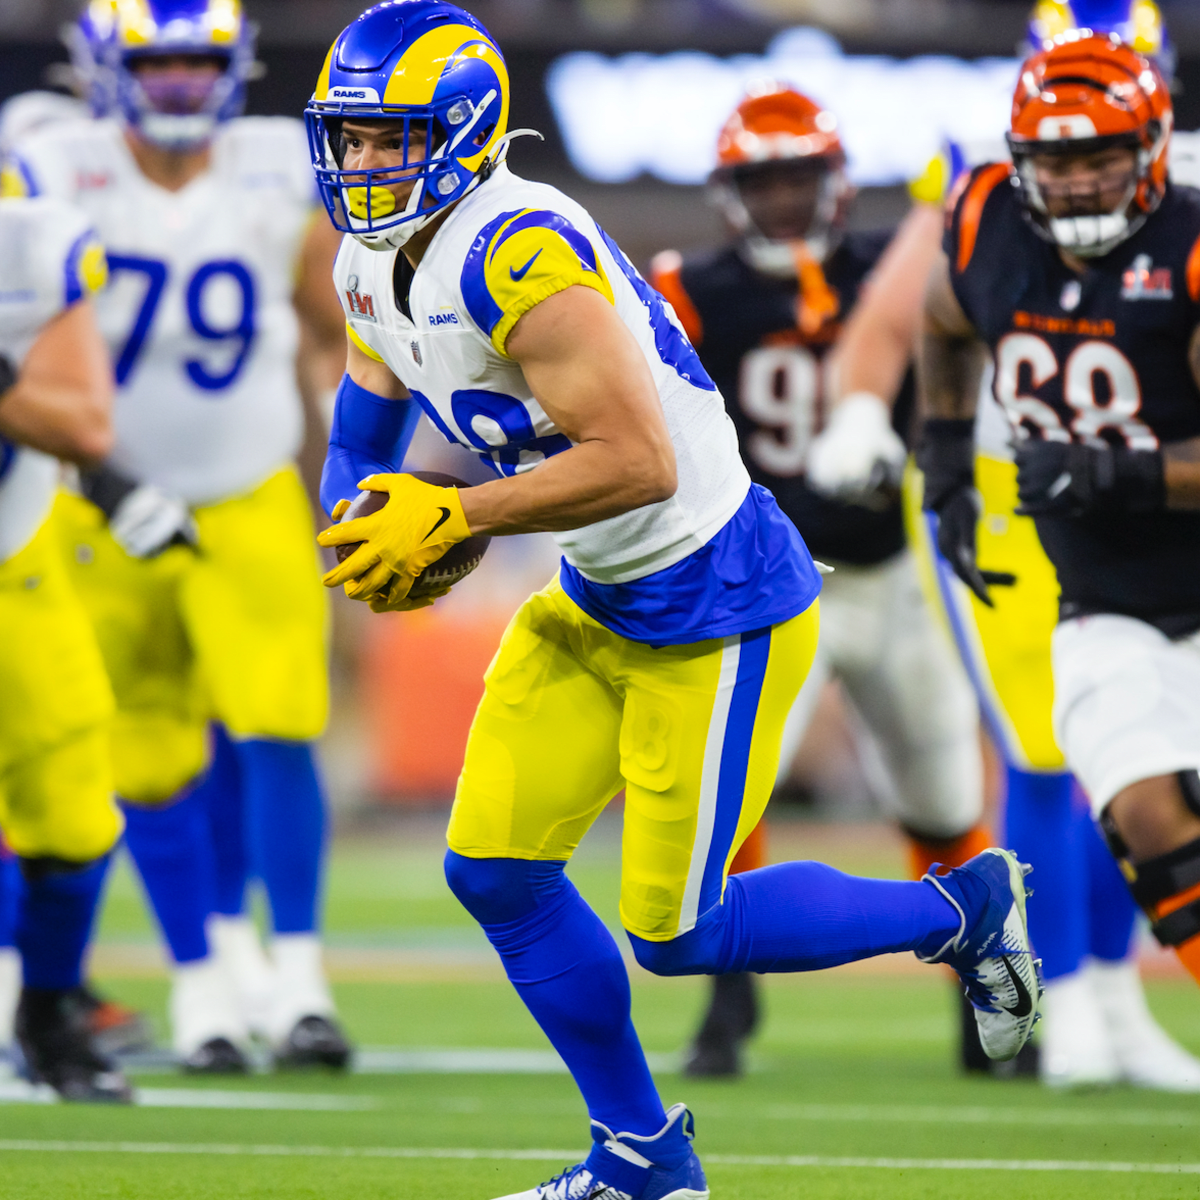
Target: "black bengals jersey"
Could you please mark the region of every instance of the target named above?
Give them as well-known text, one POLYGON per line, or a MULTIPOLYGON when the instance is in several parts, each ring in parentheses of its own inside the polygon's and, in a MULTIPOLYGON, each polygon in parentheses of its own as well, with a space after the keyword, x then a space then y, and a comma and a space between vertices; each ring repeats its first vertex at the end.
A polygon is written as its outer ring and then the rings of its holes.
MULTIPOLYGON (((770 490, 816 557, 863 565, 878 563, 900 551, 906 542, 899 503, 879 511, 831 500, 811 490, 805 483, 805 463, 811 439, 823 427, 826 411, 821 362, 835 342, 842 321, 856 302, 860 287, 890 240, 891 233, 849 233, 824 267, 825 278, 837 302, 837 312, 813 338, 804 336, 797 324, 798 281, 767 276, 748 266, 734 246, 669 264, 667 254, 656 260, 654 282, 673 305, 693 340, 703 364, 721 392, 737 430, 741 452, 752 479, 770 490)), ((913 409, 914 391, 910 373, 897 400, 893 420, 902 437, 906 436, 913 409)))
MULTIPOLYGON (((996 164, 976 169, 953 207, 945 240, 953 288, 965 313, 992 350, 996 367, 994 392, 1013 425, 1036 437, 1080 441, 1100 438, 1136 449, 1150 449, 1200 435, 1200 394, 1188 362, 1188 346, 1200 319, 1200 190, 1170 185, 1160 207, 1133 236, 1077 276, 1027 222, 1006 165, 996 164)), ((1036 518, 1041 543, 1057 569, 1064 613, 1115 612, 1152 619, 1200 613, 1200 513, 1175 511, 1146 515, 1036 518)))

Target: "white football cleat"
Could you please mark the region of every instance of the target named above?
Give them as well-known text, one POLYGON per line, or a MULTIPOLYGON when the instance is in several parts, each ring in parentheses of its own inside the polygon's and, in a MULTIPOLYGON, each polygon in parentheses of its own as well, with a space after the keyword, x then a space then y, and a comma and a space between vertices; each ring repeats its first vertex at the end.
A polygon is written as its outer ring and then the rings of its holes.
POLYGON ((1112 962, 1094 961, 1086 971, 1106 1028, 1119 1077, 1134 1086, 1173 1093, 1200 1093, 1200 1061, 1172 1039, 1155 1020, 1148 1008, 1136 963, 1127 961, 1112 962))
POLYGON ((982 1048, 989 1058, 1002 1062, 1014 1058, 1027 1042, 1038 1019, 1042 990, 1039 961, 1034 959, 1027 928, 1025 875, 1031 870, 1010 851, 992 847, 940 877, 936 873, 941 864, 934 864, 922 880, 934 886, 959 914, 959 930, 944 946, 929 956, 917 955, 922 961, 947 963, 958 973, 974 1010, 982 1048), (964 888, 964 875, 987 888, 985 902, 979 907, 977 888, 964 888))
POLYGON ((1049 1087, 1062 1088, 1112 1085, 1119 1081, 1120 1073, 1105 1019, 1086 967, 1072 974, 1047 982, 1042 1005, 1043 1019, 1041 1033, 1039 1071, 1041 1081, 1049 1087))
POLYGON ((173 1048, 185 1070, 202 1073, 243 1073, 249 1068, 244 1053, 250 1035, 238 1006, 232 981, 220 962, 211 955, 199 961, 176 965, 172 972, 172 986, 169 1003, 173 1048))
POLYGON ((650 1138, 613 1132, 599 1122, 592 1121, 593 1150, 585 1161, 567 1169, 549 1181, 527 1191, 511 1194, 497 1200, 709 1200, 710 1194, 700 1161, 690 1146, 694 1131, 690 1112, 680 1103, 668 1110, 666 1126, 650 1138), (673 1156, 686 1150, 689 1156, 678 1167, 668 1168, 656 1165, 652 1157, 657 1143, 661 1147, 672 1146, 673 1156))

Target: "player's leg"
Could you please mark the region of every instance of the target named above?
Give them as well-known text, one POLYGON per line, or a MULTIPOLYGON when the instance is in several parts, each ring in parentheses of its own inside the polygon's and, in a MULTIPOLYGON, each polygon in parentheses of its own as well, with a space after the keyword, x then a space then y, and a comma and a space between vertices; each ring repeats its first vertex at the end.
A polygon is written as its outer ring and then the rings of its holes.
POLYGON ((1135 929, 1137 909, 1120 870, 1088 812, 1085 838, 1091 895, 1090 961, 1087 972, 1105 1023, 1121 1078, 1138 1086, 1165 1091, 1188 1092, 1200 1091, 1200 1062, 1175 1041, 1160 1027, 1148 1008, 1138 968, 1135 929))
POLYGON ((0 756, 0 824, 19 864, 21 877, 13 937, 21 956, 23 980, 15 1030, 30 1074, 49 1083, 68 1099, 127 1100, 130 1092, 123 1078, 97 1049, 87 1027, 78 1018, 76 995, 82 983, 83 961, 110 853, 121 831, 121 819, 113 799, 106 726, 113 710, 112 696, 87 617, 70 587, 52 531, 44 527, 24 550, 0 566, 0 622, 6 630, 5 651, 0 656, 0 722, 6 732, 0 756))
POLYGON ((255 924, 247 910, 248 888, 251 878, 242 774, 234 745, 223 726, 215 724, 211 727, 212 755, 209 768, 197 790, 208 813, 214 860, 214 905, 208 921, 209 948, 233 982, 239 1005, 252 1034, 268 1039, 270 1012, 275 990, 275 977, 255 924))
POLYGON ((6 1074, 11 1066, 14 1022, 21 986, 21 971, 20 958, 15 943, 16 920, 20 889, 19 868, 15 857, 4 843, 0 840, 0 1078, 6 1074))
POLYGON ((194 792, 208 756, 206 728, 208 701, 196 672, 195 656, 179 614, 179 587, 196 560, 190 549, 172 549, 150 562, 131 558, 110 538, 99 510, 75 496, 60 496, 53 516, 66 550, 73 580, 92 621, 118 705, 110 740, 115 783, 127 815, 126 843, 171 956, 172 967, 171 1021, 173 1048, 187 1070, 220 1073, 245 1070, 246 1030, 224 972, 210 954, 206 930, 213 889, 212 849, 205 816, 194 792))
MULTIPOLYGON (((732 972, 712 977, 709 1005, 689 1051, 683 1074, 694 1077, 732 1077, 741 1074, 741 1046, 757 1028, 762 1011, 761 990, 754 974, 749 972, 732 972)), ((830 674, 828 656, 825 652, 828 605, 826 593, 832 591, 829 577, 822 595, 822 636, 803 684, 785 719, 776 785, 782 780, 799 750, 830 674)), ((739 874, 769 865, 765 814, 739 848, 730 865, 729 874, 739 874)))
POLYGON ((1089 797, 1138 903, 1144 908, 1161 943, 1172 946, 1187 969, 1200 981, 1200 777, 1200 634, 1173 641, 1144 622, 1111 614, 1065 621, 1055 632, 1053 645, 1056 687, 1055 725, 1066 754, 1089 797))
POLYGON ((350 1048, 336 1021, 334 1005, 321 962, 319 922, 326 825, 324 796, 313 753, 313 742, 324 729, 328 711, 325 596, 320 586, 309 503, 295 471, 289 467, 273 476, 251 494, 198 510, 196 517, 205 556, 184 585, 182 603, 185 620, 213 698, 214 710, 232 739, 241 789, 249 872, 263 882, 271 913, 274 987, 266 1028, 278 1065, 347 1065, 350 1048))

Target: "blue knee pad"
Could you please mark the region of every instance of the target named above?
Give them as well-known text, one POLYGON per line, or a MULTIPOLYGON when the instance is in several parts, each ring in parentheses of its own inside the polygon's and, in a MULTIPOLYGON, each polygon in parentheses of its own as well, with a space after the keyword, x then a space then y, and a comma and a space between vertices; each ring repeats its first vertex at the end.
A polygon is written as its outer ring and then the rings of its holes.
POLYGON ((527 860, 503 858, 468 858, 448 849, 444 862, 445 876, 450 889, 472 916, 483 926, 504 924, 525 917, 554 898, 566 885, 564 860, 527 860))

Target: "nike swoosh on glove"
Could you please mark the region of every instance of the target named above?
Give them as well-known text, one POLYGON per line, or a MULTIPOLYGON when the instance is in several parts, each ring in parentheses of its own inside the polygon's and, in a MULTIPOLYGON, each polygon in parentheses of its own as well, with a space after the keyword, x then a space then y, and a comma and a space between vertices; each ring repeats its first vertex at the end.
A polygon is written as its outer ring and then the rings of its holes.
POLYGON ((816 491, 844 501, 873 507, 890 503, 898 490, 907 456, 905 444, 892 427, 890 410, 883 400, 869 392, 856 392, 839 402, 833 409, 828 426, 812 442, 808 455, 807 480, 816 491))
POLYGON ((187 545, 195 548, 198 544, 198 532, 190 509, 183 500, 152 485, 143 484, 134 488, 118 503, 109 518, 109 531, 116 542, 130 556, 146 559, 157 556, 173 545, 187 545))
POLYGON ((390 499, 378 512, 327 528, 318 535, 318 544, 327 547, 364 542, 354 553, 322 578, 326 587, 343 586, 348 597, 368 602, 377 611, 396 611, 425 567, 438 560, 451 546, 471 536, 457 488, 431 485, 406 474, 377 474, 359 482, 359 489, 388 493, 390 499), (387 607, 377 609, 381 596, 386 597, 387 607))

